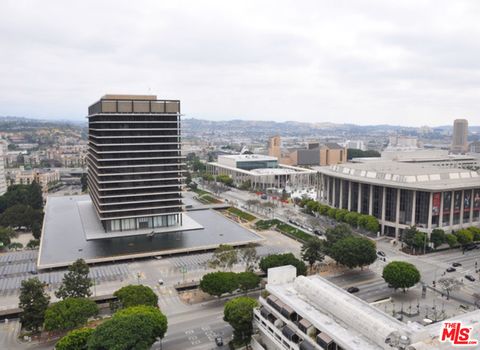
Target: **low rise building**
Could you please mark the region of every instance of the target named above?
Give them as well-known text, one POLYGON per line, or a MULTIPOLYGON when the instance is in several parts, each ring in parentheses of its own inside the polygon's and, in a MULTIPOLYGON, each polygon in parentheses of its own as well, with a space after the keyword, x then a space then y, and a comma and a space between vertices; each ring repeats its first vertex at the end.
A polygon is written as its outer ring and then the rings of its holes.
POLYGON ((282 189, 288 186, 292 188, 305 188, 314 186, 316 180, 315 171, 308 169, 285 165, 278 163, 278 159, 275 157, 253 154, 248 155, 226 155, 218 156, 218 162, 207 162, 207 172, 213 175, 227 175, 231 177, 235 185, 239 186, 246 182, 250 182, 251 187, 257 189, 277 188, 282 189))
MULTIPOLYGON (((257 331, 252 340, 252 348, 256 350, 272 349, 281 350, 379 350, 383 349, 416 350, 442 350, 451 349, 451 343, 440 341, 442 322, 425 326, 415 322, 403 323, 395 318, 340 288, 318 275, 296 277, 296 268, 291 265, 268 269, 268 282, 265 288, 269 294, 267 298, 259 297, 260 307, 254 309, 254 327, 257 331)), ((472 327, 471 335, 480 332, 480 309, 455 317, 445 322, 462 322, 462 327, 472 327)))
POLYGON ((51 170, 36 169, 32 170, 20 170, 16 172, 13 178, 13 184, 20 184, 29 185, 34 181, 38 183, 41 187, 43 192, 47 193, 50 187, 56 183, 60 181, 60 172, 57 170, 51 170))

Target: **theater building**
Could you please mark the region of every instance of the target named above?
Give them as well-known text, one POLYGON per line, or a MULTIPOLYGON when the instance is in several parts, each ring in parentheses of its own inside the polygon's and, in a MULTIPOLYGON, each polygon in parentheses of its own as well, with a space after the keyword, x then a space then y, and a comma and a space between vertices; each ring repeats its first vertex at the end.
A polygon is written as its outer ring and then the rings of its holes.
POLYGON ((392 161, 377 161, 362 163, 352 163, 316 168, 319 177, 317 194, 319 201, 330 206, 372 215, 378 219, 381 225, 381 233, 390 236, 399 237, 407 227, 416 226, 419 230, 429 233, 436 228, 441 228, 447 232, 467 227, 480 225, 480 177, 477 172, 464 169, 446 168, 431 165, 404 163, 392 161))

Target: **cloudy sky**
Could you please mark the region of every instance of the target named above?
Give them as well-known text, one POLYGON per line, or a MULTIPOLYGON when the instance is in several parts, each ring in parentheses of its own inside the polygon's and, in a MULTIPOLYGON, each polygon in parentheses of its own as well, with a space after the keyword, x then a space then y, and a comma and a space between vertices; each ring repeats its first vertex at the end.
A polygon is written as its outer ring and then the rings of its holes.
POLYGON ((218 120, 238 118, 257 120, 328 122, 367 124, 384 123, 415 126, 451 124, 455 117, 467 117, 471 124, 480 124, 480 1, 425 1, 421 0, 383 1, 354 0, 348 1, 159 1, 48 1, 3 0, 0 5, 0 115, 28 116, 55 119, 59 118, 80 120, 86 115, 87 107, 105 93, 150 93, 162 98, 180 99, 185 116, 218 120))

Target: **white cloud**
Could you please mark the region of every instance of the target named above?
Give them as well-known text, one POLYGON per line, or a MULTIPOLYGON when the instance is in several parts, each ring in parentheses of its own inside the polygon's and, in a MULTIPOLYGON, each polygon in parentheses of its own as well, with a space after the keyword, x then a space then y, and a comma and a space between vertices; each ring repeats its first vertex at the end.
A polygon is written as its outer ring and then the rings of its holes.
POLYGON ((362 124, 385 123, 408 125, 450 124, 455 117, 467 117, 472 124, 478 124, 480 108, 479 92, 480 67, 479 6, 477 1, 411 1, 391 2, 362 0, 354 1, 176 1, 172 2, 148 1, 32 1, 10 0, 0 5, 0 115, 25 115, 52 118, 82 118, 86 113, 87 107, 105 93, 155 93, 161 98, 177 98, 182 100, 182 109, 189 116, 213 119, 243 118, 248 119, 350 122, 362 124))

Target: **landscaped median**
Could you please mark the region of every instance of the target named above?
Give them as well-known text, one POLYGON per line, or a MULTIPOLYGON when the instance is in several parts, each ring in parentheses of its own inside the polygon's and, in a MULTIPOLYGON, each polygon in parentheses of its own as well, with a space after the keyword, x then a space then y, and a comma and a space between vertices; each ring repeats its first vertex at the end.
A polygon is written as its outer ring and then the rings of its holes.
POLYGON ((261 230, 271 229, 273 226, 279 232, 288 236, 301 242, 305 242, 311 239, 313 236, 303 231, 292 226, 277 219, 270 220, 261 220, 256 223, 256 229, 261 230))
POLYGON ((239 209, 234 207, 231 207, 226 210, 231 214, 234 215, 242 219, 250 222, 258 218, 251 214, 250 214, 239 209))

